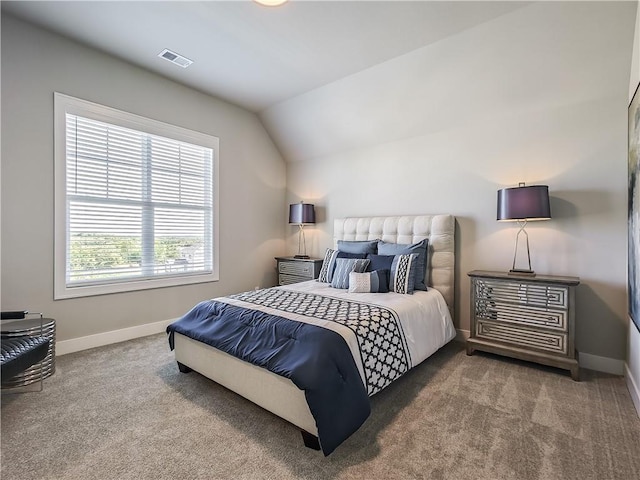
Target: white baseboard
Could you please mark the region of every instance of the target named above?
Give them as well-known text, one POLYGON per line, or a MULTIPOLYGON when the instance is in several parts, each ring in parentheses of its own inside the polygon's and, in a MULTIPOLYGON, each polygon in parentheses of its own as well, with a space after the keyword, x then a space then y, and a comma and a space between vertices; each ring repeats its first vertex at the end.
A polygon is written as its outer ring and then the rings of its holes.
MULTIPOLYGON (((177 319, 170 319, 161 321, 83 337, 56 342, 56 356, 62 355, 97 347, 116 343, 164 332, 167 326, 177 319)), ((580 367, 617 375, 625 375, 637 409, 640 413, 640 395, 639 390, 623 361, 584 353, 579 353, 579 363, 580 367)), ((457 329, 454 341, 465 342, 470 334, 469 330, 457 329)))
POLYGON ((624 367, 625 371, 625 377, 628 389, 631 395, 632 400, 637 412, 640 418, 640 385, 636 384, 629 368, 628 364, 625 363, 624 367))
POLYGON ((580 367, 601 372, 617 375, 623 375, 624 371, 624 361, 607 357, 603 357, 579 352, 579 363, 580 367))
POLYGON ((96 334, 78 338, 56 342, 56 356, 62 355, 97 347, 117 343, 133 339, 164 332, 167 326, 177 319, 170 319, 157 322, 96 334))

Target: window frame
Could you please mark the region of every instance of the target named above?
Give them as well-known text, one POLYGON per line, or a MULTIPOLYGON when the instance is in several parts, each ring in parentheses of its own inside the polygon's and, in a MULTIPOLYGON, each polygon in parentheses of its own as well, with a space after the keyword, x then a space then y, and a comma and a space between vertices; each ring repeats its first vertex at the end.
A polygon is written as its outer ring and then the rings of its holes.
POLYGON ((54 91, 54 300, 143 290, 218 281, 219 275, 219 139, 214 136, 169 124, 63 94, 54 91), (117 125, 151 134, 210 148, 213 150, 212 184, 212 271, 208 273, 190 273, 168 277, 137 279, 125 279, 110 283, 67 286, 66 279, 67 239, 69 227, 67 205, 66 113, 117 125))

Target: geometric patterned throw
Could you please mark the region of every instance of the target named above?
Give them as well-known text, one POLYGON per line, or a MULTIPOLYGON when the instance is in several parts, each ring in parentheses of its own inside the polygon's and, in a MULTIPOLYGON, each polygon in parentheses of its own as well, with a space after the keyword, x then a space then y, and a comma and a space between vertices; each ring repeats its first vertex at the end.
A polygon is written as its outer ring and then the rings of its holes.
POLYGON ((228 297, 250 303, 266 306, 274 309, 340 323, 353 331, 357 338, 364 370, 368 395, 371 396, 384 388, 394 380, 408 371, 410 367, 410 358, 404 334, 396 312, 385 307, 300 292, 289 291, 275 288, 271 288, 237 294, 228 297))

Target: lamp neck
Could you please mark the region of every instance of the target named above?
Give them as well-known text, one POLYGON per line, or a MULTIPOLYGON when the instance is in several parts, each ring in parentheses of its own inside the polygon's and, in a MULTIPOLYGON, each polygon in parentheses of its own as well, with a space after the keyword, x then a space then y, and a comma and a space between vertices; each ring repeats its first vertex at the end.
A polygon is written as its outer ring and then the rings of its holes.
POLYGON ((304 232, 304 224, 300 223, 302 224, 298 224, 299 228, 298 241, 298 254, 294 258, 300 258, 305 259, 310 257, 306 253, 306 240, 304 232))

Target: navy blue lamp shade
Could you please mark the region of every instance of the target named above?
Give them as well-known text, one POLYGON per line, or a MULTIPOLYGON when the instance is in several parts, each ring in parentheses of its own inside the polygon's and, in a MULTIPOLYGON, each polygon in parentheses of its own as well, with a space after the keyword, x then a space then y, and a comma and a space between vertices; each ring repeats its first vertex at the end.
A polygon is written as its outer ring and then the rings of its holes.
POLYGON ((306 204, 301 202, 296 204, 291 204, 289 208, 289 224, 315 224, 315 210, 313 204, 306 204))
POLYGON ((522 220, 545 220, 551 218, 548 186, 544 185, 535 185, 531 186, 522 186, 502 189, 498 191, 497 204, 497 221, 522 220))

